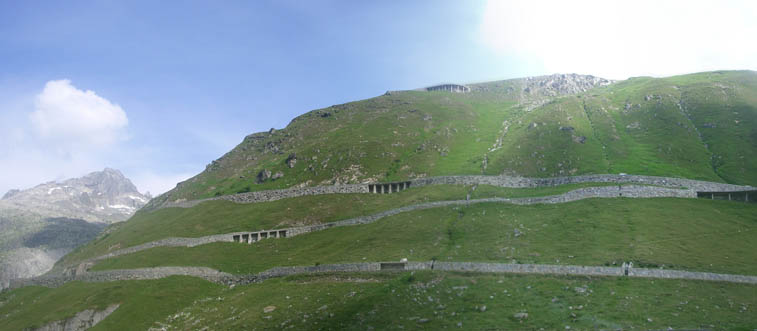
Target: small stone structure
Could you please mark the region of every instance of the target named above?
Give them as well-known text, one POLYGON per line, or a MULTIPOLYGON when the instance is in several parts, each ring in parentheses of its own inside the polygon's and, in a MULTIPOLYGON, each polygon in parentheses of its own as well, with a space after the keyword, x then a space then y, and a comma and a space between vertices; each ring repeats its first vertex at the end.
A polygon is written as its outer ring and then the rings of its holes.
POLYGON ((265 230, 256 232, 237 234, 233 234, 231 239, 235 242, 246 243, 250 244, 257 241, 268 238, 283 238, 287 237, 287 230, 265 230))
POLYGON ((383 183, 379 184, 368 184, 368 193, 395 193, 406 189, 410 187, 412 182, 410 181, 406 181, 404 182, 383 183))
POLYGON ((462 85, 454 84, 439 84, 441 85, 437 85, 425 88, 427 92, 428 91, 441 91, 459 93, 467 93, 471 91, 470 87, 462 85))
POLYGON ((716 200, 720 200, 739 201, 751 203, 757 203, 757 190, 747 190, 745 191, 714 191, 710 192, 702 191, 697 192, 697 197, 702 198, 716 200))

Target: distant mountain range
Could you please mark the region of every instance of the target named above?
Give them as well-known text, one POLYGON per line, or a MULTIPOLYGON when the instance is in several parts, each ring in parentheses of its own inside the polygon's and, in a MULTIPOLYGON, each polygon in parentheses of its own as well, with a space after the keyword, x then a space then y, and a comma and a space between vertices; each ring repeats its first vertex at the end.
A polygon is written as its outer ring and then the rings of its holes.
POLYGON ((49 270, 58 259, 76 247, 94 238, 109 224, 126 220, 151 199, 149 194, 141 194, 129 179, 118 170, 106 168, 102 171, 94 172, 80 178, 74 178, 59 182, 49 182, 24 190, 9 190, 0 200, 0 287, 5 286, 9 278, 29 277, 41 274, 49 270))

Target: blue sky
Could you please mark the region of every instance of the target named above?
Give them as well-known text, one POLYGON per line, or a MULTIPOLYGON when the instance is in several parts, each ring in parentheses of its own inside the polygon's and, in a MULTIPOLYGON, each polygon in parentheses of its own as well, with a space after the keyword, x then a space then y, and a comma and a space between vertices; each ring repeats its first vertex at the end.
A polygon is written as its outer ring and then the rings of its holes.
POLYGON ((714 69, 757 69, 757 47, 754 42, 757 7, 753 2, 725 2, 715 7, 707 2, 684 1, 623 3, 608 1, 571 2, 569 7, 558 1, 185 1, 0 1, 0 174, 0 192, 80 175, 109 166, 123 171, 142 191, 163 192, 182 180, 203 170, 205 165, 224 154, 250 133, 284 127, 295 116, 314 109, 380 95, 387 90, 416 88, 442 82, 474 82, 561 72, 577 72, 619 79, 637 75, 659 76, 714 69))

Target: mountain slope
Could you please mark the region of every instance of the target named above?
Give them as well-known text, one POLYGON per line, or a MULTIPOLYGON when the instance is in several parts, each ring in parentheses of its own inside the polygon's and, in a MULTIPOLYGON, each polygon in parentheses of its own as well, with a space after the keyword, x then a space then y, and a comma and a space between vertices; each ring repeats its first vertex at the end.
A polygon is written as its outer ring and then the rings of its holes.
POLYGON ((285 129, 249 135, 235 149, 208 165, 206 170, 155 200, 156 203, 286 187, 401 180, 420 177, 457 174, 503 174, 536 177, 606 173, 627 173, 681 177, 742 184, 757 184, 757 121, 757 100, 753 93, 757 85, 757 73, 746 71, 704 73, 666 78, 635 78, 617 83, 582 75, 557 75, 470 85, 470 93, 415 91, 390 92, 383 96, 313 111, 294 119, 285 129))
POLYGON ((46 275, 31 283, 60 288, 24 287, 0 294, 0 322, 22 329, 67 318, 85 309, 101 310, 114 303, 122 306, 97 326, 103 329, 180 328, 368 329, 373 328, 548 328, 552 329, 691 328, 730 329, 757 325, 757 316, 748 313, 755 304, 757 206, 747 194, 697 200, 696 191, 754 190, 717 183, 755 184, 754 142, 757 74, 745 71, 704 73, 657 79, 644 77, 615 82, 579 75, 556 75, 459 86, 390 92, 382 96, 314 111, 294 119, 285 129, 253 134, 198 175, 152 201, 126 222, 112 224, 104 234, 68 254, 46 275), (610 274, 491 273, 433 268, 448 262, 463 265, 481 263, 591 270, 612 269, 610 274), (368 185, 328 185, 350 183, 380 183, 426 177, 390 194, 369 193, 368 185), (687 279, 636 278, 645 274, 690 275, 699 272, 729 274, 687 279), (648 174, 669 177, 658 178, 617 175, 577 177, 573 175, 608 173, 648 174), (286 270, 318 270, 334 271, 287 276, 286 270), (270 189, 296 188, 305 195, 286 195, 270 189), (379 270, 347 269, 347 265, 380 265, 379 270), (669 178, 680 177, 718 182, 701 184, 669 178), (250 190, 272 199, 244 199, 250 190), (225 196, 229 200, 180 201, 225 196), (427 177, 469 174, 486 176, 431 178, 427 177), (420 271, 407 267, 420 264, 432 266, 420 271), (168 275, 193 275, 225 286, 190 277, 168 275), (192 272, 205 270, 219 279, 192 272), (537 177, 530 180, 502 175, 537 177), (734 283, 747 278, 753 283, 734 283))

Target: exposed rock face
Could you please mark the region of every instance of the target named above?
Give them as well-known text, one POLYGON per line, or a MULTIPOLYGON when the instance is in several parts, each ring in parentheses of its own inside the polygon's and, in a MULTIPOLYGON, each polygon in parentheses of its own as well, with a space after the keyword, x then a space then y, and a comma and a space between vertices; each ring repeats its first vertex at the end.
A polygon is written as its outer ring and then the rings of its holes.
POLYGON ((118 171, 106 168, 104 171, 91 173, 83 177, 71 179, 61 182, 50 182, 25 190, 12 190, 5 194, 0 201, 0 288, 6 287, 10 279, 37 276, 50 270, 56 261, 76 247, 93 239, 110 223, 126 220, 137 210, 146 204, 151 197, 140 193, 133 184, 118 171))
POLYGON ((114 304, 107 307, 105 310, 97 311, 90 309, 85 310, 78 313, 74 316, 63 320, 52 322, 42 327, 33 329, 35 331, 80 331, 89 329, 104 319, 117 309, 121 305, 117 304, 114 304))
POLYGON ((569 74, 552 74, 554 75, 532 77, 524 78, 523 93, 531 95, 548 97, 569 94, 575 94, 584 92, 596 87, 608 85, 614 82, 613 81, 589 75, 569 74))
POLYGON ((107 168, 100 172, 94 172, 80 178, 71 179, 61 182, 48 182, 23 191, 12 190, 5 194, 0 203, 0 208, 12 208, 30 210, 40 214, 52 217, 65 217, 82 219, 92 222, 102 222, 111 223, 125 220, 150 200, 151 196, 141 194, 132 183, 117 170, 107 168))
POLYGON ((266 169, 262 169, 258 174, 256 178, 257 182, 258 183, 262 183, 271 178, 272 176, 272 172, 266 169))
POLYGON ((295 153, 291 153, 287 158, 285 162, 289 168, 294 168, 294 165, 295 167, 297 161, 297 157, 295 153))

